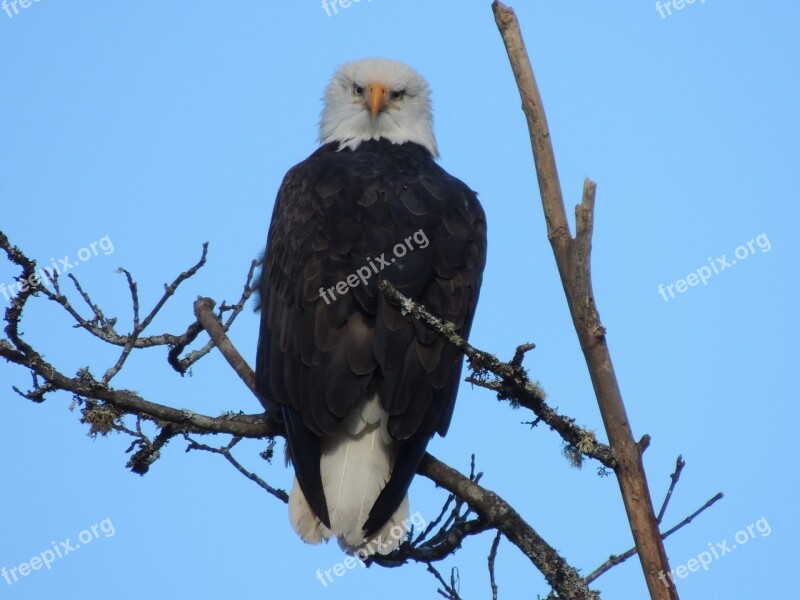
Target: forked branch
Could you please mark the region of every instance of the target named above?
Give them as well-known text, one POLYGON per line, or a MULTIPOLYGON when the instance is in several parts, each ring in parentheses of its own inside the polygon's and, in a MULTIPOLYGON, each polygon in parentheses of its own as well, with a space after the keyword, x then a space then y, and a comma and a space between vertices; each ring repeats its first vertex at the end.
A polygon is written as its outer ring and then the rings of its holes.
POLYGON ((634 440, 606 341, 606 332, 600 321, 592 289, 590 261, 595 194, 595 184, 586 179, 582 200, 576 209, 577 236, 573 239, 568 222, 549 129, 542 101, 514 10, 495 0, 492 6, 498 28, 503 39, 519 91, 528 127, 547 230, 572 318, 585 358, 609 441, 617 462, 614 468, 650 595, 653 600, 677 600, 675 589, 665 587, 659 579, 659 573, 670 570, 653 507, 641 458, 641 449, 634 440))

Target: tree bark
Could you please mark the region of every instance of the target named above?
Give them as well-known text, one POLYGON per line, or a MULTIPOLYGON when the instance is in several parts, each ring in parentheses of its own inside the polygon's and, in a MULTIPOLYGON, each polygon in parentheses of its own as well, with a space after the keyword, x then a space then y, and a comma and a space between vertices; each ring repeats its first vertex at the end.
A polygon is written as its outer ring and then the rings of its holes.
POLYGON ((606 332, 600 321, 592 290, 590 260, 596 184, 586 179, 581 204, 576 207, 576 237, 572 237, 568 223, 549 130, 543 105, 514 10, 495 0, 492 5, 496 22, 504 42, 518 86, 528 126, 547 229, 572 318, 588 368, 610 445, 617 460, 615 471, 629 522, 651 598, 655 600, 678 600, 674 586, 667 585, 665 576, 670 570, 652 503, 642 462, 642 448, 634 440, 607 345, 606 332))

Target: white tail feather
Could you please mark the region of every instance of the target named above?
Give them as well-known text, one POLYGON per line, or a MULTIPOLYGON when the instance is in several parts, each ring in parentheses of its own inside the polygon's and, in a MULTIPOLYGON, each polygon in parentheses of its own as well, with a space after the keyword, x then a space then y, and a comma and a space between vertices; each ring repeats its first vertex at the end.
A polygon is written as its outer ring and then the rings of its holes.
POLYGON ((404 540, 408 527, 408 500, 407 495, 387 523, 369 541, 363 537, 363 526, 375 501, 391 475, 396 444, 388 434, 386 427, 388 416, 380 406, 378 399, 375 395, 347 417, 336 432, 322 441, 321 476, 332 528, 327 529, 313 513, 295 479, 289 502, 290 520, 296 532, 305 542, 317 544, 335 534, 341 547, 348 553, 357 553, 363 558, 374 553, 386 554, 392 551, 404 540))
POLYGON ((310 544, 320 544, 323 540, 327 541, 331 536, 331 532, 324 526, 311 509, 299 485, 299 483, 295 476, 289 499, 289 510, 290 522, 295 531, 301 539, 310 544))

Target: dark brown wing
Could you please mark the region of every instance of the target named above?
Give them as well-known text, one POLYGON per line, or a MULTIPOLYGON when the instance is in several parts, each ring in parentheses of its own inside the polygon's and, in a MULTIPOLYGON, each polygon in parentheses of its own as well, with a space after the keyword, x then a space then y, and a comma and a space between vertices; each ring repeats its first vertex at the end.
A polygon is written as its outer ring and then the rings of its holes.
POLYGON ((403 498, 433 433, 445 434, 451 418, 463 361, 462 355, 421 324, 410 321, 378 291, 377 282, 385 278, 403 294, 426 306, 433 314, 454 323, 462 335, 468 335, 478 298, 486 251, 485 216, 473 191, 439 167, 424 148, 415 144, 395 145, 383 140, 362 143, 356 151, 335 152, 335 144, 326 145, 289 171, 280 189, 273 214, 260 283, 262 314, 257 361, 257 388, 267 405, 278 404, 286 424, 289 450, 300 486, 315 513, 329 526, 320 473, 320 438, 333 432, 342 418, 375 391, 389 415, 389 433, 400 442, 392 476, 376 502, 365 526, 368 535, 386 522, 403 498))

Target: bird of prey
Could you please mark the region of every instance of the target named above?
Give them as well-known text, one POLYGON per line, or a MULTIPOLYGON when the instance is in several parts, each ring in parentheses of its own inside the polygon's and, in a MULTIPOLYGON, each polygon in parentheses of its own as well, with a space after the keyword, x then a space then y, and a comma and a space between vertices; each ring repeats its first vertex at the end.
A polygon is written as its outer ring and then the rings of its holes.
POLYGON ((257 354, 256 386, 266 409, 276 412, 286 425, 287 455, 296 473, 289 503, 290 524, 304 541, 315 544, 335 536, 346 553, 389 553, 404 540, 408 527, 408 489, 433 434, 445 435, 451 421, 464 355, 421 323, 411 320, 377 288, 382 279, 441 319, 452 322, 461 337, 469 334, 478 299, 486 255, 486 216, 473 190, 438 166, 428 83, 404 63, 378 58, 352 61, 338 68, 326 89, 319 133, 321 147, 286 173, 275 202, 260 279, 261 322, 257 354))

